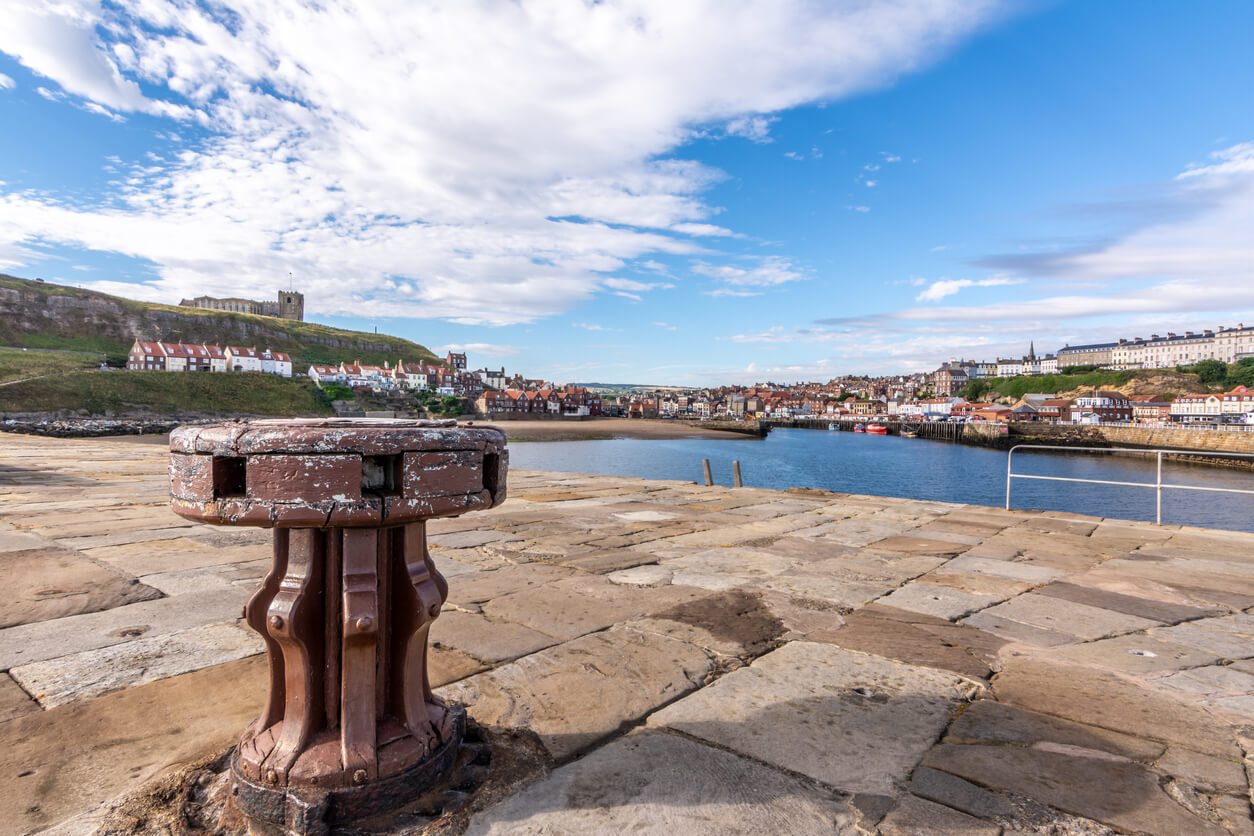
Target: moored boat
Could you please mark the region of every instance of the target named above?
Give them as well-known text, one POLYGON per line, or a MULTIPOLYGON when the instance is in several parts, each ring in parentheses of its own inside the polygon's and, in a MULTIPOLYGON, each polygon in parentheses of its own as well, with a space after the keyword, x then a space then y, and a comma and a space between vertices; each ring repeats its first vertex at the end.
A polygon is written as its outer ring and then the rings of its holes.
POLYGON ((858 433, 862 433, 867 431, 866 427, 862 424, 855 424, 854 429, 853 427, 853 432, 858 433))
POLYGON ((866 427, 866 433, 885 435, 889 432, 887 426, 878 424, 871 424, 866 427))

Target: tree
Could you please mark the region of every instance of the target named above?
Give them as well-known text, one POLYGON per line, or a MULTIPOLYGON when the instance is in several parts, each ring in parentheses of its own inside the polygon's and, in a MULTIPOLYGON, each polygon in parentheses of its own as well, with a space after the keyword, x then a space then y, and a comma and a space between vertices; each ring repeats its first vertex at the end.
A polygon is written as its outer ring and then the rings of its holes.
POLYGON ((958 395, 968 402, 979 402, 982 397, 992 388, 992 384, 988 381, 983 379, 973 379, 963 388, 958 395))
POLYGON ((1244 386, 1254 388, 1254 358, 1247 358, 1228 368, 1227 383, 1232 386, 1244 386))
POLYGON ((1197 374, 1200 382, 1206 384, 1222 384, 1228 376, 1228 366, 1220 360, 1210 359, 1201 361, 1190 368, 1191 371, 1197 374))

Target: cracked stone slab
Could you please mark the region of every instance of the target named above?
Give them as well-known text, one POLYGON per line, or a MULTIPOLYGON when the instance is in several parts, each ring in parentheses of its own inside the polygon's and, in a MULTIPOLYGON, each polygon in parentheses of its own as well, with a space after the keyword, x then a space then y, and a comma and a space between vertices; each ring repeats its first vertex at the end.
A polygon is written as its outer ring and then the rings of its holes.
POLYGON ((554 759, 565 760, 666 703, 698 687, 714 667, 710 655, 692 645, 664 636, 617 627, 544 650, 439 690, 441 697, 465 704, 470 715, 480 724, 506 729, 527 729, 537 734, 554 759))
POLYGON ((983 786, 1023 795, 1066 812, 1090 818, 1112 827, 1134 832, 1195 834, 1199 836, 1226 836, 1227 830, 1188 812, 1162 790, 1156 775, 1135 763, 1111 756, 1095 757, 1072 751, 1055 751, 1039 748, 940 744, 928 752, 923 762, 925 766, 953 774, 983 786))
POLYGON ((677 735, 647 730, 636 732, 559 769, 541 781, 472 819, 467 836, 493 836, 500 834, 664 833, 669 834, 779 833, 802 835, 855 834, 856 813, 846 802, 795 777, 677 735))
POLYGON ((955 558, 936 571, 937 574, 951 574, 961 572, 989 575, 1010 580, 1034 583, 1044 583, 1055 579, 1065 574, 1062 570, 1032 564, 974 556, 969 553, 955 558))
POLYGON ((181 632, 136 639, 125 643, 12 668, 9 674, 46 709, 75 701, 228 662, 264 652, 264 643, 256 633, 234 624, 212 624, 181 632))
POLYGON ((509 661, 551 646, 558 640, 513 622, 494 622, 479 614, 446 609, 432 624, 429 635, 431 642, 461 650, 476 658, 492 663, 509 661))
POLYGON ((161 597, 158 590, 84 558, 76 552, 54 546, 21 551, 0 552, 0 577, 6 579, 0 592, 0 628, 45 621, 83 613, 95 612, 161 597))
POLYGON ((979 690, 979 686, 962 677, 811 642, 792 642, 650 716, 649 726, 670 728, 850 792, 893 794, 948 722, 959 704, 979 690))
POLYGON ((992 700, 987 699, 974 702, 954 722, 947 731, 944 742, 959 744, 991 744, 1030 746, 1045 743, 1109 753, 1130 759, 1147 762, 1161 757, 1167 748, 1164 743, 1050 716, 992 700))
POLYGON ((1219 657, 1184 645, 1153 638, 1142 632, 1063 648, 1056 651, 1054 658, 1084 664, 1096 664, 1104 668, 1135 674, 1151 674, 1172 671, 1217 662, 1219 657))
POLYGON ((40 706, 6 673, 0 673, 0 724, 24 715, 41 710, 40 706))
POLYGON ((1028 593, 983 611, 984 615, 1008 619, 1042 629, 1074 635, 1086 640, 1093 640, 1117 634, 1129 633, 1160 626, 1161 622, 1035 593, 1028 593))
POLYGON ((1234 728, 1231 724, 1203 708, 1139 685, 1108 672, 1044 660, 1010 657, 992 685, 998 699, 1030 710, 1137 736, 1144 736, 1222 757, 1239 757, 1234 728))
POLYGON ((1002 596, 975 593, 950 587, 917 581, 908 583, 888 595, 880 602, 889 606, 935 616, 953 621, 983 609, 1003 600, 1002 596))
POLYGON ((52 621, 21 625, 0 630, 0 670, 44 660, 123 643, 138 637, 177 632, 204 625, 231 621, 238 618, 249 593, 242 589, 224 589, 145 601, 102 611, 64 617, 52 621))
POLYGON ((965 836, 1001 836, 1002 829, 996 824, 982 821, 950 807, 907 794, 900 802, 881 822, 876 832, 882 836, 932 836, 936 834, 961 834, 965 836))

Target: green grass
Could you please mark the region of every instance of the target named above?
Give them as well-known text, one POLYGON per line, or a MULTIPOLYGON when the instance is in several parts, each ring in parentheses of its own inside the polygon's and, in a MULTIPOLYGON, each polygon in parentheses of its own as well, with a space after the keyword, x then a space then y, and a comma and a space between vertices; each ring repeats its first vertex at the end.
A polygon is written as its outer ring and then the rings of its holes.
POLYGON ((260 373, 194 373, 123 371, 71 372, 0 387, 0 412, 45 412, 87 410, 91 415, 102 416, 107 410, 117 415, 139 412, 163 414, 252 415, 286 416, 331 414, 329 399, 307 378, 286 379, 260 373))
POLYGON ((312 364, 335 364, 357 360, 374 365, 397 362, 443 364, 426 346, 405 339, 384 334, 350 331, 310 322, 136 301, 66 286, 0 275, 0 288, 12 288, 25 296, 68 297, 81 300, 83 306, 59 306, 56 333, 19 321, 0 322, 0 343, 26 347, 100 352, 114 358, 126 355, 133 341, 131 335, 137 319, 144 339, 270 348, 291 355, 294 373, 302 373, 312 364))
POLYGON ((97 367, 105 356, 101 353, 85 353, 62 351, 25 351, 19 348, 0 348, 0 382, 12 381, 36 376, 97 367))

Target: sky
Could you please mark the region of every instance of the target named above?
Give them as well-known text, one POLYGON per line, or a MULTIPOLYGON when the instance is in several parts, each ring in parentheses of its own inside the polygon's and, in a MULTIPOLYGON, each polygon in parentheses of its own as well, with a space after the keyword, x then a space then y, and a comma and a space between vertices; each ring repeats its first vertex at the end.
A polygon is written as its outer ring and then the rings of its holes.
POLYGON ((269 0, 230 3, 150 0, 6 0, 0 52, 0 271, 169 304, 199 294, 267 299, 291 285, 305 294, 306 320, 411 338, 438 351, 465 350, 471 364, 557 381, 703 386, 929 371, 949 358, 992 359, 1079 344, 1254 321, 1254 5, 1247 2, 911 0, 684 0, 309 3, 269 0))

